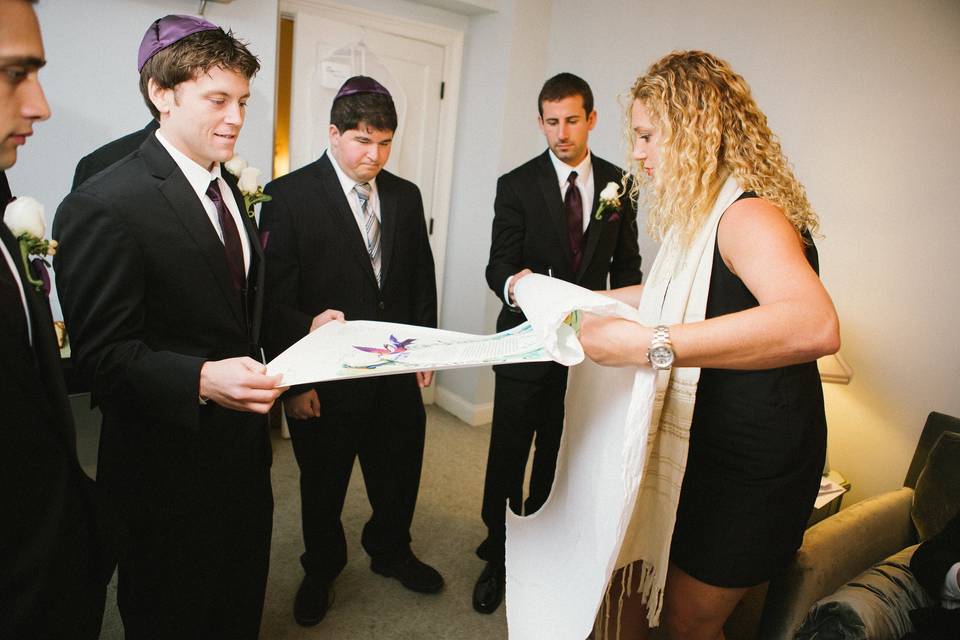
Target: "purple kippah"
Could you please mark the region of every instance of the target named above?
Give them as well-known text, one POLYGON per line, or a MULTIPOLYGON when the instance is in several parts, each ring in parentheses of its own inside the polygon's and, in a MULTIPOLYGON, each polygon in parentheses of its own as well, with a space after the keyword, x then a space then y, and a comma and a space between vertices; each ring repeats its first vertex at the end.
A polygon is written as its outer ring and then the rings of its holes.
POLYGON ((218 26, 202 18, 186 15, 168 15, 153 22, 145 33, 139 48, 138 57, 138 71, 142 71, 145 64, 157 53, 163 49, 190 35, 203 31, 219 29, 218 26))
POLYGON ((353 76, 342 85, 334 99, 334 101, 340 98, 357 94, 366 93, 380 94, 392 99, 392 96, 386 88, 374 79, 366 76, 353 76))

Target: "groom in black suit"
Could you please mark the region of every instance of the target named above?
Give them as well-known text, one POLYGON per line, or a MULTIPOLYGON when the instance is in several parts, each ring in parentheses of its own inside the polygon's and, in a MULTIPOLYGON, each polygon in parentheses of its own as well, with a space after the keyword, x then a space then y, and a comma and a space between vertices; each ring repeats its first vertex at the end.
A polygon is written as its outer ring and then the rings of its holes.
MULTIPOLYGON (((325 309, 341 310, 347 320, 371 320, 436 327, 437 319, 435 274, 420 192, 415 185, 384 170, 398 123, 394 103, 386 89, 371 78, 359 76, 347 80, 334 101, 330 115, 329 148, 318 160, 267 185, 266 192, 274 198, 262 208, 263 233, 270 233, 267 249, 267 313, 270 320, 268 351, 280 353, 315 327, 314 317, 325 309)), ((433 594, 444 586, 441 575, 412 554, 410 529, 418 493, 425 433, 425 415, 419 388, 430 385, 432 372, 320 383, 292 389, 284 403, 300 473, 305 575, 294 602, 294 619, 304 627, 319 623, 329 607, 332 583, 347 563, 346 543, 340 517, 354 461, 358 456, 373 512, 363 531, 362 542, 375 573, 398 578, 407 589, 433 594)))
POLYGON ((258 638, 269 559, 273 502, 270 479, 271 450, 265 415, 282 390, 259 359, 264 263, 258 232, 233 181, 220 164, 231 158, 244 120, 249 84, 260 64, 240 40, 203 19, 173 15, 151 24, 139 49, 140 90, 159 127, 137 151, 81 185, 63 201, 56 216, 55 233, 62 249, 56 257, 59 290, 78 368, 103 413, 98 481, 121 511, 131 536, 119 564, 118 603, 128 638, 258 638))
MULTIPOLYGON (((641 280, 635 209, 622 185, 624 172, 618 167, 590 153, 587 139, 597 120, 590 86, 582 79, 568 72, 547 79, 538 97, 539 125, 550 149, 498 179, 490 254, 486 272, 487 284, 504 302, 496 324, 499 332, 526 321, 512 294, 518 279, 532 272, 562 279, 595 290, 638 284, 641 280), (601 206, 601 192, 612 183, 622 192, 615 204, 601 206)), ((474 589, 473 606, 480 613, 493 613, 502 601, 504 575, 505 507, 507 500, 515 512, 535 513, 546 500, 553 481, 562 429, 567 370, 554 362, 494 366, 496 377, 492 431, 481 512, 489 533, 476 552, 487 563, 474 589), (528 499, 522 504, 524 473, 534 437, 535 445, 528 499)))
MULTIPOLYGON (((92 481, 83 472, 78 461, 74 425, 60 365, 60 357, 46 294, 30 283, 41 275, 22 261, 19 243, 5 223, 0 222, 0 406, 4 412, 0 425, 0 464, 4 477, 0 490, 0 638, 91 639, 99 636, 106 586, 113 569, 111 549, 100 542, 92 481)), ((16 163, 18 146, 24 145, 35 123, 49 118, 50 112, 37 76, 45 61, 39 26, 28 0, 4 0, 0 2, 0 215, 12 198, 4 171, 16 163)))

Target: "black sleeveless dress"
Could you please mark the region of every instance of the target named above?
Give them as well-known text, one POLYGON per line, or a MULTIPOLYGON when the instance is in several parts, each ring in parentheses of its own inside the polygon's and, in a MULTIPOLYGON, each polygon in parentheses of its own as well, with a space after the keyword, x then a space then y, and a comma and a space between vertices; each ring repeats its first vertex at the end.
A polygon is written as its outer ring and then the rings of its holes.
MULTIPOLYGON (((708 584, 724 587, 748 587, 764 582, 786 568, 798 548, 818 490, 825 459, 826 429, 822 390, 816 362, 764 370, 702 369, 690 432, 689 457, 681 491, 670 559, 688 574, 708 584)), ((757 301, 740 279, 727 268, 715 244, 706 312, 707 319, 759 306, 757 301)), ((818 273, 818 256, 809 234, 805 234, 807 260, 818 273)), ((757 195, 747 191, 740 199, 757 195)))

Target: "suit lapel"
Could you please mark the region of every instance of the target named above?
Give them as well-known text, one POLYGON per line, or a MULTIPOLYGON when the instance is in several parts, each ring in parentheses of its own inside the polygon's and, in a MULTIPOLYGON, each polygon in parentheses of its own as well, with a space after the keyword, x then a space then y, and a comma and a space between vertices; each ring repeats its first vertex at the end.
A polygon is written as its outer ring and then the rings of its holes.
POLYGON ((239 210, 247 236, 250 249, 250 263, 247 275, 247 301, 253 307, 249 310, 250 332, 251 338, 254 343, 259 344, 259 333, 262 320, 262 303, 264 272, 262 265, 264 265, 264 251, 255 219, 246 212, 243 196, 238 187, 237 182, 231 174, 223 171, 224 179, 230 187, 239 210))
POLYGON ((238 323, 245 326, 240 300, 236 296, 228 268, 223 245, 207 214, 205 209, 182 172, 155 136, 149 136, 141 147, 141 152, 154 177, 160 179, 159 190, 168 203, 173 214, 185 228, 192 241, 199 247, 216 281, 225 301, 232 311, 238 323))
POLYGON ((592 176, 594 189, 592 206, 589 211, 589 219, 586 236, 586 245, 581 263, 575 280, 578 281, 589 266, 606 225, 606 220, 597 220, 595 214, 598 209, 600 194, 603 188, 610 180, 610 176, 606 174, 595 156, 592 156, 592 176))
POLYGON ((548 218, 552 224, 562 247, 566 262, 568 266, 572 266, 572 256, 566 226, 566 216, 560 192, 557 175, 547 151, 539 157, 540 164, 538 180, 538 186, 543 199, 548 218))
MULTIPOLYGON (((29 387, 22 371, 24 364, 21 358, 12 350, 0 349, 0 361, 5 369, 4 380, 11 379, 17 383, 25 395, 31 396, 35 391, 29 387)), ((30 286, 25 279, 20 262, 20 252, 18 243, 0 217, 0 238, 10 254, 15 266, 14 275, 19 278, 24 290, 24 294, 29 293, 25 290, 30 286)), ((15 328, 0 326, 0 330, 8 331, 8 336, 15 328)), ((0 268, 7 268, 5 260, 0 255, 0 268)), ((26 316, 18 318, 19 322, 26 322, 26 316)), ((4 183, 0 182, 0 196, 2 196, 2 188, 4 183)), ((21 305, 18 294, 16 304, 21 305)), ((32 329, 33 318, 31 314, 30 319, 32 329)), ((27 309, 23 313, 30 313, 27 309)))
MULTIPOLYGON (((364 239, 344 193, 336 172, 328 155, 324 154, 317 162, 318 173, 321 184, 321 196, 326 202, 330 210, 329 215, 341 229, 341 237, 345 238, 365 273, 376 287, 378 285, 364 239)), ((381 199, 381 218, 383 218, 383 203, 381 199)), ((382 196, 378 191, 378 198, 382 196)))
MULTIPOLYGON (((48 400, 57 424, 52 425, 68 451, 76 453, 76 440, 71 411, 68 400, 60 362, 60 356, 53 333, 53 321, 45 295, 36 291, 29 283, 20 260, 19 244, 4 223, 0 222, 0 237, 10 253, 16 268, 16 274, 23 286, 31 328, 34 353, 43 389, 25 388, 26 381, 15 362, 6 362, 6 366, 11 372, 13 379, 18 380, 28 396, 44 397, 48 400)), ((8 354, 3 354, 5 361, 8 354)))
POLYGON ((62 371, 60 353, 53 330, 53 321, 46 295, 28 286, 25 292, 31 315, 34 348, 37 358, 41 377, 52 405, 57 413, 61 427, 59 431, 65 442, 68 451, 76 454, 76 437, 71 410, 62 371))
POLYGON ((0 219, 2 219, 5 208, 11 199, 11 193, 7 179, 4 171, 0 171, 0 219))

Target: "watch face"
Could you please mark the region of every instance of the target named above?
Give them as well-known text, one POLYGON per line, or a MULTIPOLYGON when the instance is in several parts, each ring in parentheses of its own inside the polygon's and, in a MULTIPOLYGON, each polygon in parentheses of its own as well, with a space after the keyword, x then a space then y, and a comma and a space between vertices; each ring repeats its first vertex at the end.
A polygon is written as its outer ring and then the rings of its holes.
POLYGON ((665 345, 657 345, 650 349, 649 356, 651 364, 655 369, 665 369, 671 367, 674 359, 674 354, 671 348, 665 345))

